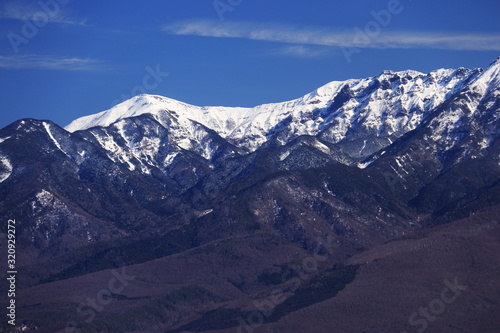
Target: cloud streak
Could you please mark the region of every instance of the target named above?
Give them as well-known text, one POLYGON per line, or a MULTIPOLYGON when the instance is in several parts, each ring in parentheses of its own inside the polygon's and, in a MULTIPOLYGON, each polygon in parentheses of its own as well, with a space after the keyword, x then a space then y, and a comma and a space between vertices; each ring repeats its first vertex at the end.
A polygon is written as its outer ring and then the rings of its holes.
POLYGON ((272 51, 271 54, 278 55, 287 55, 296 57, 301 58, 313 58, 323 56, 329 53, 331 49, 323 46, 318 46, 290 45, 285 46, 272 51))
POLYGON ((34 69, 53 70, 76 71, 86 71, 99 70, 103 68, 101 62, 94 59, 73 57, 69 58, 54 57, 41 55, 27 54, 29 55, 3 56, 0 55, 0 68, 11 69, 34 69))
POLYGON ((86 24, 86 20, 77 20, 70 18, 62 8, 58 7, 49 12, 44 11, 37 3, 21 1, 9 1, 0 5, 0 18, 5 19, 22 20, 41 21, 45 19, 49 22, 54 23, 85 26, 86 24))
POLYGON ((406 49, 423 48, 457 50, 496 51, 500 51, 500 35, 484 34, 450 33, 395 32, 383 31, 376 36, 367 38, 360 37, 360 29, 337 31, 325 28, 316 28, 279 24, 268 24, 252 22, 223 22, 203 20, 193 20, 172 23, 164 26, 163 31, 173 35, 187 35, 220 38, 238 38, 291 44, 366 48, 379 49, 406 49))

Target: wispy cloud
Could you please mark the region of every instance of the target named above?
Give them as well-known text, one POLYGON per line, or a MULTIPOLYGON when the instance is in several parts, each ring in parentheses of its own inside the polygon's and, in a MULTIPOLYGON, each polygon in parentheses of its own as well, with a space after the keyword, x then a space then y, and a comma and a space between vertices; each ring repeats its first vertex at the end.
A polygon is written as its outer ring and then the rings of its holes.
POLYGON ((71 58, 54 57, 42 55, 26 54, 25 55, 5 56, 0 56, 0 68, 13 69, 35 69, 54 70, 77 71, 84 71, 99 70, 103 69, 102 62, 94 59, 73 57, 71 58))
MULTIPOLYGON (((338 46, 343 47, 354 46, 360 48, 375 48, 379 49, 398 48, 430 48, 439 49, 462 50, 496 51, 500 50, 500 35, 484 34, 452 33, 392 32, 388 31, 369 38, 360 38, 359 31, 354 29, 350 30, 336 31, 331 29, 318 27, 314 28, 271 23, 241 22, 226 22, 202 20, 191 20, 173 23, 165 26, 163 30, 167 33, 175 35, 188 35, 221 38, 239 38, 302 45, 338 46)), ((300 47, 296 53, 301 51, 300 47)))
POLYGON ((41 7, 38 2, 28 2, 24 0, 16 0, 14 1, 6 1, 0 4, 0 18, 6 19, 23 20, 29 20, 37 22, 45 21, 53 23, 59 23, 64 24, 86 26, 86 20, 82 19, 75 19, 70 17, 62 5, 57 4, 57 7, 49 7, 47 10, 41 7))
POLYGON ((313 46, 295 45, 290 45, 275 49, 271 53, 275 55, 288 55, 300 58, 311 58, 323 56, 327 54, 331 50, 323 46, 319 46, 311 45, 313 46))

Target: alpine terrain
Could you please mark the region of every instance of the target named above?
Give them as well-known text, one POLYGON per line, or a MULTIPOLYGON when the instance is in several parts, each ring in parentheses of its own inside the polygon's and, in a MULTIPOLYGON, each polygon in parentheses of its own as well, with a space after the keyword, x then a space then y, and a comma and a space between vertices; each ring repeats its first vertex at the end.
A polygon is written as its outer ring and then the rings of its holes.
MULTIPOLYGON (((21 119, 0 130, 0 213, 3 221, 1 251, 8 254, 8 220, 15 220, 16 243, 15 326, 3 321, 0 331, 28 329, 45 332, 499 332, 500 325, 500 97, 500 57, 486 69, 440 69, 427 74, 411 70, 399 72, 385 71, 376 77, 331 82, 296 100, 247 108, 193 106, 163 96, 138 95, 106 111, 76 119, 64 128, 48 120, 21 119)), ((2 290, 11 288, 6 260, 1 259, 2 290)), ((2 317, 11 301, 2 293, 2 317)))

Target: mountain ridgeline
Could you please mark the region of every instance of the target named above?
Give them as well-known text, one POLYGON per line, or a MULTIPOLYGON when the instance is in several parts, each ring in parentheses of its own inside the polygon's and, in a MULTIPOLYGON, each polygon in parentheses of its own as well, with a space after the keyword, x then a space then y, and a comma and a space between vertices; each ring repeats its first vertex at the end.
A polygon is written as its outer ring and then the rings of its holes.
MULTIPOLYGON (((285 309, 261 324, 264 332, 289 312, 298 313, 335 295, 356 278, 359 262, 352 260, 388 243, 409 241, 439 228, 445 228, 480 215, 498 213, 500 162, 499 132, 500 98, 500 57, 486 69, 441 69, 425 74, 410 70, 400 72, 386 71, 375 77, 332 82, 296 100, 248 108, 198 107, 160 96, 139 95, 103 112, 77 119, 64 128, 48 120, 22 119, 0 130, 0 211, 5 223, 9 218, 17 221, 18 264, 24 275, 18 286, 30 296, 22 310, 28 323, 50 332, 64 328, 65 321, 72 319, 89 331, 115 331, 119 313, 135 318, 126 329, 140 331, 147 321, 159 330, 183 328, 198 332, 238 326, 238 320, 223 321, 226 311, 244 316, 252 311, 242 299, 255 298, 278 281, 282 270, 327 244, 335 244, 326 267, 316 269, 326 275, 308 278, 279 309, 285 309), (61 309, 61 299, 44 304, 41 288, 60 288, 71 283, 92 284, 87 277, 121 267, 144 267, 148 265, 186 265, 178 270, 197 275, 187 268, 192 260, 206 276, 183 283, 170 281, 167 289, 144 287, 129 300, 118 300, 89 324, 71 307, 79 305, 75 295, 67 309, 61 309), (330 296, 304 301, 301 297, 326 281, 331 274, 338 288, 330 296), (154 316, 152 303, 169 316, 154 316), (142 320, 129 313, 131 308, 147 315, 142 320), (165 305, 178 292, 182 301, 165 305), (216 261, 217 273, 213 262, 201 260, 205 255, 216 261), (239 260, 249 265, 234 264, 239 260)), ((497 228, 498 222, 487 220, 497 228)))

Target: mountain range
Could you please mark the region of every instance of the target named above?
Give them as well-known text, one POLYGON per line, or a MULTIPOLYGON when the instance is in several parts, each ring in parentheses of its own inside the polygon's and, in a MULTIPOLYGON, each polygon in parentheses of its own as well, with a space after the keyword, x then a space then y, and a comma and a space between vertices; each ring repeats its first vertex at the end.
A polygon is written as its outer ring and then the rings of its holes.
MULTIPOLYGON (((193 106, 163 96, 138 95, 106 111, 76 119, 64 128, 48 120, 21 119, 0 130, 0 212, 6 225, 8 219, 17 220, 18 316, 25 326, 41 332, 63 332, 77 329, 85 332, 331 332, 332 326, 343 332, 433 331, 438 332, 497 332, 500 295, 499 227, 500 184, 499 116, 500 112, 500 57, 486 69, 440 69, 426 74, 415 71, 386 71, 375 77, 331 82, 296 100, 247 108, 193 106), (464 286, 459 298, 428 320, 418 310, 438 299, 444 286, 455 280, 464 286), (121 269, 134 278, 119 292, 111 292, 98 308, 84 302, 96 296, 121 269)), ((2 253, 7 253, 7 244, 1 243, 2 253)))

